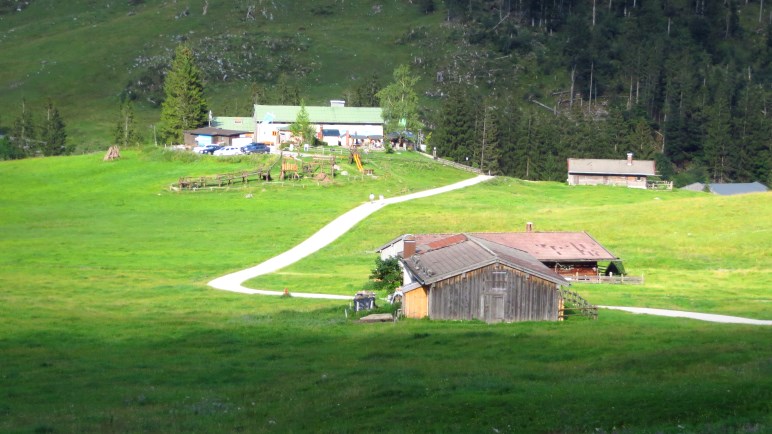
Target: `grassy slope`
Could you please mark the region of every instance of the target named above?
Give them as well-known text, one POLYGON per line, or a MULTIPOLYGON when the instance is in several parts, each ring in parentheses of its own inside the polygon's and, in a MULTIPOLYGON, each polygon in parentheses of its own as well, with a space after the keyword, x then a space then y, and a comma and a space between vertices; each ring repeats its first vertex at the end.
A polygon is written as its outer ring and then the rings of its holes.
MULTIPOLYGON (((256 22, 246 22, 240 6, 224 2, 211 2, 207 15, 202 17, 200 2, 189 3, 191 15, 181 19, 174 19, 185 7, 182 3, 149 0, 139 7, 129 7, 126 2, 103 3, 84 0, 67 1, 37 0, 24 12, 0 18, 0 84, 0 100, 7 109, 0 122, 2 126, 9 127, 20 111, 20 102, 24 97, 33 109, 41 111, 46 99, 50 97, 63 113, 71 139, 79 145, 103 144, 111 139, 119 107, 119 96, 132 76, 135 58, 156 56, 175 47, 180 38, 186 38, 195 49, 205 37, 253 32, 274 37, 298 36, 309 42, 307 50, 299 53, 275 53, 297 58, 312 71, 300 81, 307 104, 326 104, 329 99, 340 98, 344 89, 352 85, 352 80, 378 73, 385 82, 389 80, 395 64, 410 62, 411 46, 396 44, 397 38, 415 26, 439 22, 440 16, 421 16, 416 7, 402 2, 385 2, 379 14, 372 14, 372 2, 351 0, 344 3, 330 2, 332 14, 320 16, 313 14, 308 6, 318 2, 274 2, 273 21, 268 21, 259 14, 256 22)), ((233 105, 233 99, 248 99, 249 82, 223 82, 214 76, 207 84, 207 97, 215 113, 233 105)), ((158 121, 158 110, 141 104, 138 108, 138 128, 145 137, 152 137, 151 126, 158 121)), ((282 71, 294 77, 295 71, 282 71)))
MULTIPOLYGON (((247 159, 224 163, 206 157, 183 162, 163 155, 128 152, 120 162, 103 163, 98 155, 0 163, 0 250, 0 432, 66 432, 373 431, 581 431, 623 429, 639 432, 725 431, 763 431, 770 428, 770 328, 726 325, 603 312, 600 320, 498 325, 413 321, 363 327, 346 321, 338 302, 243 296, 209 290, 204 283, 220 273, 254 264, 297 243, 337 215, 363 201, 371 190, 392 196, 409 184, 424 189, 468 176, 432 166, 416 155, 372 156, 369 162, 381 176, 378 180, 342 181, 338 186, 269 187, 218 193, 172 194, 164 188, 180 175, 226 172, 252 163, 247 159)), ((323 252, 288 270, 301 274, 281 276, 280 286, 314 282, 314 290, 364 283, 373 255, 365 252, 403 231, 520 229, 525 221, 534 221, 540 230, 586 229, 627 261, 631 272, 647 271, 647 287, 580 287, 595 302, 691 307, 724 313, 741 313, 769 319, 769 219, 751 219, 751 215, 769 215, 769 195, 723 198, 695 194, 638 192, 624 189, 570 189, 561 185, 506 181, 385 209, 323 252), (685 280, 672 290, 666 275, 685 276, 684 268, 702 275, 718 268, 730 270, 720 286, 709 287, 704 280, 685 280), (676 216, 702 218, 687 227, 676 216), (312 275, 324 267, 338 279, 312 275)))

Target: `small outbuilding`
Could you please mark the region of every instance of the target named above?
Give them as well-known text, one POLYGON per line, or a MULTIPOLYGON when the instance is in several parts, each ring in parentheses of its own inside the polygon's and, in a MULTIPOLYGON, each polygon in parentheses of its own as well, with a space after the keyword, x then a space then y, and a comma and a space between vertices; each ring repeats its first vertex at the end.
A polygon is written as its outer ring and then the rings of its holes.
POLYGON ((624 186, 630 188, 647 189, 648 178, 656 176, 655 161, 651 160, 633 160, 633 153, 627 153, 627 160, 597 159, 568 159, 568 185, 601 185, 624 186))
POLYGON ((252 132, 243 130, 231 130, 212 127, 205 127, 196 129, 184 131, 184 141, 186 146, 204 146, 214 144, 220 144, 224 146, 232 145, 234 139, 244 137, 252 137, 252 132))
POLYGON ((405 284, 402 289, 403 295, 403 312, 407 317, 455 320, 481 320, 489 322, 542 321, 557 321, 564 304, 560 289, 569 284, 564 278, 547 267, 528 253, 468 234, 457 234, 445 238, 423 251, 417 253, 415 237, 405 236, 403 240, 404 250, 400 257, 404 270, 405 284))

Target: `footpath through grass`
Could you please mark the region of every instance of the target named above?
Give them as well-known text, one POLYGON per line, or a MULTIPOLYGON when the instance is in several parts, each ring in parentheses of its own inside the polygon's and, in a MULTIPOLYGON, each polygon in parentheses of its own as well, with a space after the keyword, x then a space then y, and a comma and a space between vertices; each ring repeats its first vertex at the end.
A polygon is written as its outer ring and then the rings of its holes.
MULTIPOLYGON (((365 201, 370 192, 389 196, 444 185, 469 177, 414 154, 368 156, 378 178, 342 178, 333 185, 302 184, 262 185, 222 192, 172 193, 166 188, 180 176, 224 173, 259 163, 259 158, 219 159, 161 152, 125 152, 122 160, 105 164, 99 155, 0 162, 0 331, 0 432, 303 432, 307 431, 480 432, 764 432, 772 426, 771 328, 601 312, 600 320, 490 325, 476 322, 402 321, 398 323, 359 325, 345 318, 341 302, 246 296, 213 290, 205 285, 211 278, 255 264, 295 245, 340 214, 365 201)), ((696 194, 635 192, 624 189, 572 189, 558 184, 534 184, 505 179, 473 188, 385 208, 321 252, 270 278, 268 288, 305 288, 350 294, 366 282, 376 246, 404 232, 518 230, 529 220, 542 230, 587 230, 627 262, 630 272, 646 271, 645 287, 579 287, 594 302, 690 308, 769 319, 769 219, 751 217, 769 215, 770 197, 720 198, 696 194), (667 275, 687 276, 725 273, 720 285, 708 286, 702 279, 670 281, 667 275)))

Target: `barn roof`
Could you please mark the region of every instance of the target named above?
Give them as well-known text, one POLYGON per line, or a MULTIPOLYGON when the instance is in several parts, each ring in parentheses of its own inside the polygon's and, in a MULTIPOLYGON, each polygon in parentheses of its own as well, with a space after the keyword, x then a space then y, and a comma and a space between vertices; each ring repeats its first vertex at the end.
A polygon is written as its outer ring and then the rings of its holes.
POLYGON ((406 259, 402 259, 403 263, 419 281, 425 284, 429 284, 496 263, 500 263, 560 285, 568 285, 567 281, 528 253, 468 234, 461 234, 452 236, 456 242, 431 248, 406 259))
POLYGON ((619 175, 648 176, 655 176, 655 161, 651 160, 634 160, 630 162, 626 160, 596 159, 574 159, 568 158, 568 174, 575 174, 619 175))
MULTIPOLYGON (((503 232, 497 233, 490 232, 486 233, 471 233, 472 236, 497 243, 505 246, 523 251, 543 262, 590 262, 619 260, 619 258, 610 252, 586 232, 503 232)), ((465 234, 416 234, 416 252, 422 252, 444 246, 448 246, 465 240, 465 234)), ((377 249, 378 252, 402 240, 404 236, 399 236, 377 249)))
POLYGON ((558 262, 565 261, 577 262, 586 261, 605 261, 618 260, 620 259, 610 252, 586 232, 512 232, 508 233, 476 233, 475 236, 499 243, 510 247, 522 250, 542 261, 558 262))
MULTIPOLYGON (((382 109, 379 107, 343 107, 321 106, 307 106, 305 107, 309 117, 309 121, 314 124, 383 124, 382 109)), ((259 105, 254 105, 255 118, 259 122, 265 119, 269 119, 275 123, 291 123, 296 121, 297 115, 302 106, 259 105)))

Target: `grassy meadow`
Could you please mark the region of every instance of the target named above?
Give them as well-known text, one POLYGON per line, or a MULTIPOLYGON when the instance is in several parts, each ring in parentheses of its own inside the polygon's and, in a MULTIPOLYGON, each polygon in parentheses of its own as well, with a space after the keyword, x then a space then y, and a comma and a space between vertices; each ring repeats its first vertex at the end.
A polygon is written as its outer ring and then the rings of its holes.
MULTIPOLYGON (((98 154, 0 163, 0 432, 601 432, 764 432, 772 429, 772 332, 769 327, 730 325, 602 311, 598 321, 574 319, 560 323, 497 324, 411 320, 363 326, 344 316, 344 304, 333 301, 239 295, 211 290, 205 284, 214 277, 253 265, 293 246, 343 212, 365 201, 370 192, 390 196, 447 184, 470 177, 415 154, 369 155, 367 162, 378 178, 337 177, 334 184, 298 183, 259 185, 214 192, 173 193, 167 187, 179 177, 227 172, 263 163, 262 156, 222 159, 139 149, 114 162, 103 162, 98 154)), ((529 220, 540 230, 586 230, 625 261, 628 272, 646 276, 645 286, 575 285, 592 303, 684 309, 771 319, 772 195, 720 198, 699 193, 635 191, 617 188, 570 188, 556 183, 532 183, 505 178, 461 191, 384 208, 322 251, 280 272, 251 281, 251 287, 350 294, 366 285, 376 247, 404 232, 493 231, 521 230, 529 220)))

